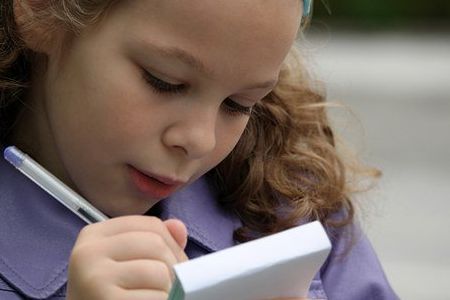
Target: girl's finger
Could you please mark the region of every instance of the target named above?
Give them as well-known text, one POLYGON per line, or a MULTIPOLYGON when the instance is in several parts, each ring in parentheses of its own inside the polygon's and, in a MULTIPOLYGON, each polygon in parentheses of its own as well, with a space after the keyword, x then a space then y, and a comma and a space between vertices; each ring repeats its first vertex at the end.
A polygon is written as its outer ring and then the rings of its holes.
POLYGON ((105 239, 99 243, 98 253, 103 253, 111 259, 118 262, 143 259, 152 260, 158 260, 163 262, 170 266, 172 266, 178 262, 177 258, 170 247, 167 245, 166 241, 159 235, 153 232, 125 232, 105 239))
POLYGON ((142 290, 146 289, 157 290, 165 292, 169 292, 172 284, 172 280, 173 276, 169 267, 164 263, 159 261, 143 260, 134 260, 130 261, 117 263, 114 269, 116 284, 120 287, 127 290, 142 289, 142 290))
POLYGON ((187 259, 186 255, 183 250, 178 244, 172 236, 164 223, 159 219, 155 217, 143 216, 125 216, 123 217, 119 217, 107 220, 103 222, 92 224, 83 228, 79 235, 80 243, 93 241, 97 241, 102 238, 106 238, 123 233, 138 231, 156 233, 162 237, 170 248, 179 262, 184 261, 187 259))
POLYGON ((180 220, 174 219, 171 219, 164 221, 164 223, 171 234, 179 246, 183 249, 186 247, 188 234, 187 229, 183 222, 180 220))
POLYGON ((114 293, 114 299, 138 300, 167 300, 169 295, 168 292, 158 290, 140 289, 130 289, 132 290, 124 289, 120 289, 118 288, 114 293))

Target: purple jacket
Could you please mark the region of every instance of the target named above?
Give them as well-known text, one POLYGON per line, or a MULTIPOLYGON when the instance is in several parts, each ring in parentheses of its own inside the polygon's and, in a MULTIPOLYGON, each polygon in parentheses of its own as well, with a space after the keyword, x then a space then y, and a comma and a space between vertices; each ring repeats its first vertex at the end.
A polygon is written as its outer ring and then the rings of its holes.
MULTIPOLYGON (((0 299, 7 300, 30 298, 41 299, 64 299, 68 260, 78 233, 85 224, 80 219, 12 167, 2 158, 0 164, 0 299)), ((347 231, 341 230, 331 235, 333 249, 328 259, 316 276, 310 288, 309 297, 313 299, 341 299, 345 300, 398 299, 388 283, 375 254, 364 234, 359 234, 354 238, 352 247, 348 248, 345 236, 347 231)), ((217 203, 214 191, 210 188, 205 179, 200 179, 189 187, 161 202, 153 212, 163 219, 172 218, 181 219, 187 225, 189 236, 186 252, 190 258, 196 257, 235 245, 232 236, 233 230, 241 225, 237 217, 221 208, 217 203)))

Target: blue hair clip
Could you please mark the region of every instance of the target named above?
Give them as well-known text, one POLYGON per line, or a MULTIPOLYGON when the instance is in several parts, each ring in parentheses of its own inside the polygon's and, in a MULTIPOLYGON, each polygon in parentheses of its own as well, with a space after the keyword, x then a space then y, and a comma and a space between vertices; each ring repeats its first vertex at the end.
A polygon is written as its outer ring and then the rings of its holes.
POLYGON ((303 17, 309 17, 311 13, 312 7, 312 1, 314 0, 303 0, 304 5, 303 10, 303 17))

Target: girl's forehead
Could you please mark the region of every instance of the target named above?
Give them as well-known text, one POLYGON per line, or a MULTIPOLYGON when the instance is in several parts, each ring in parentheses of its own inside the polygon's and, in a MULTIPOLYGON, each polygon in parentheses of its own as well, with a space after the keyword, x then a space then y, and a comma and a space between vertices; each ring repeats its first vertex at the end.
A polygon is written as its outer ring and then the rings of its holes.
MULTIPOLYGON (((298 0, 165 0, 149 0, 145 1, 124 1, 120 3, 123 7, 115 17, 113 11, 110 17, 118 19, 114 28, 121 30, 120 39, 131 41, 140 40, 167 48, 176 46, 198 58, 211 70, 215 70, 216 74, 233 74, 249 78, 259 77, 258 81, 268 81, 275 77, 296 36, 301 21, 303 2, 298 0)), ((220 80, 230 79, 231 75, 221 77, 220 80)))
POLYGON ((287 14, 293 14, 297 16, 304 14, 309 14, 311 7, 312 0, 222 0, 216 0, 212 1, 208 0, 167 0, 163 1, 157 0, 146 0, 142 1, 123 1, 122 3, 128 7, 135 6, 140 6, 141 11, 148 13, 161 13, 181 16, 196 15, 203 15, 208 16, 212 19, 219 16, 244 16, 248 17, 252 14, 255 18, 261 15, 277 15, 282 18, 287 14))
POLYGON ((145 1, 123 1, 128 6, 132 6, 134 12, 129 17, 131 21, 140 20, 144 22, 152 21, 164 24, 170 28, 175 29, 195 30, 201 34, 213 29, 218 30, 220 35, 232 35, 250 29, 252 34, 257 35, 259 32, 286 33, 290 35, 298 29, 302 17, 304 4, 309 6, 310 0, 281 0, 216 0, 212 1, 208 0, 149 0, 145 1))

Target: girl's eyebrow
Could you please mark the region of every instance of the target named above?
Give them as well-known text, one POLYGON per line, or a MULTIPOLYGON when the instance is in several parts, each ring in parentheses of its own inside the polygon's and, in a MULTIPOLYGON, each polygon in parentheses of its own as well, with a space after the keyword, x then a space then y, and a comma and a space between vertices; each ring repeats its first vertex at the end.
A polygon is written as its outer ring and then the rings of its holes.
POLYGON ((192 67, 200 73, 211 76, 214 72, 206 66, 201 60, 185 50, 174 46, 166 46, 158 45, 155 43, 145 41, 144 46, 152 52, 156 53, 162 56, 169 58, 174 58, 192 67))
MULTIPOLYGON (((204 64, 201 60, 185 50, 174 46, 166 46, 158 45, 154 43, 150 42, 144 42, 145 47, 151 51, 151 52, 155 52, 162 56, 169 58, 174 58, 194 68, 195 70, 208 76, 213 76, 214 72, 204 64)), ((247 89, 271 89, 278 83, 278 77, 267 81, 254 84, 245 88, 247 89)))

